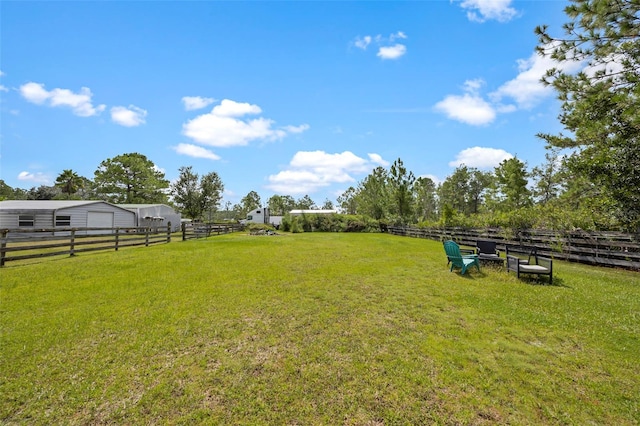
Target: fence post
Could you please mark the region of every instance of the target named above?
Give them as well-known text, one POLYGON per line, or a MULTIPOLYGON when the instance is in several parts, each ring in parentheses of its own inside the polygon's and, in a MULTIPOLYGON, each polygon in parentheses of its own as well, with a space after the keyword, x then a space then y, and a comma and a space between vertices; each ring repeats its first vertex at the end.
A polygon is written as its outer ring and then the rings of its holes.
POLYGON ((119 232, 120 228, 116 228, 115 231, 115 251, 118 251, 119 245, 119 232))
POLYGON ((170 243, 171 241, 171 222, 168 222, 167 229, 167 243, 170 243))
POLYGON ((145 228, 145 247, 148 247, 149 245, 149 236, 151 228, 150 227, 146 227, 148 228, 145 228))
POLYGON ((5 263, 5 258, 6 254, 5 252, 6 246, 6 242, 8 231, 9 230, 3 229, 1 234, 0 249, 0 267, 3 267, 5 263))
POLYGON ((75 254, 75 228, 73 229, 71 229, 70 244, 70 256, 74 256, 75 254))
POLYGON ((185 241, 186 241, 186 224, 184 221, 181 225, 182 233, 182 240, 185 241))

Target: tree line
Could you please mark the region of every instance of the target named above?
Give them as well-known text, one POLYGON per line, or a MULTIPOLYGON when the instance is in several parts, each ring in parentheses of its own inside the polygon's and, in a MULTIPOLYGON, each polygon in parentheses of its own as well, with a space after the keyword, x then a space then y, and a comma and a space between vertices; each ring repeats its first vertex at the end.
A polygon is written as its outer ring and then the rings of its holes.
MULTIPOLYGON (((554 89, 561 106, 558 119, 566 131, 557 135, 543 134, 536 135, 547 143, 546 163, 528 170, 527 165, 516 157, 505 160, 489 172, 462 165, 438 185, 427 177, 415 177, 398 158, 388 170, 382 167, 375 168, 367 177, 338 197, 337 206, 344 213, 362 215, 381 222, 397 224, 422 224, 430 226, 502 226, 514 228, 588 229, 640 231, 640 3, 636 0, 574 0, 564 9, 569 21, 562 26, 564 35, 554 36, 544 24, 534 29, 539 41, 538 54, 554 59, 558 66, 547 71, 541 82, 554 89), (580 61, 584 66, 582 71, 574 73, 565 72, 561 64, 567 61, 580 61)), ((181 167, 179 179, 171 185, 144 155, 133 153, 102 161, 92 181, 79 176, 71 170, 63 170, 53 187, 43 186, 26 191, 11 188, 0 180, 0 197, 16 199, 45 199, 67 197, 102 199, 118 203, 166 203, 170 199, 187 217, 212 219, 212 214, 218 211, 224 186, 215 171, 199 177, 190 167, 181 167)), ((266 202, 274 214, 284 214, 294 208, 316 208, 309 195, 297 200, 290 196, 274 195, 266 202)), ((224 206, 230 218, 239 219, 262 204, 257 192, 252 191, 238 204, 224 206)), ((333 202, 326 200, 322 208, 333 208, 333 202)))
MULTIPOLYGON (((224 184, 217 172, 210 172, 199 176, 190 165, 179 168, 179 177, 174 183, 170 183, 150 159, 139 153, 127 153, 102 161, 94 173, 93 179, 81 176, 71 169, 63 170, 57 177, 53 186, 43 185, 26 190, 18 188, 12 188, 0 179, 0 199, 27 200, 50 200, 57 199, 102 200, 116 204, 166 204, 177 208, 184 217, 196 220, 215 221, 244 219, 249 211, 263 206, 258 192, 251 191, 241 199, 240 203, 233 205, 228 201, 221 211, 224 184)), ((293 209, 313 209, 318 207, 308 194, 297 200, 287 195, 274 195, 267 201, 274 214, 283 215, 293 209)), ((327 199, 321 208, 333 209, 333 203, 327 199)))

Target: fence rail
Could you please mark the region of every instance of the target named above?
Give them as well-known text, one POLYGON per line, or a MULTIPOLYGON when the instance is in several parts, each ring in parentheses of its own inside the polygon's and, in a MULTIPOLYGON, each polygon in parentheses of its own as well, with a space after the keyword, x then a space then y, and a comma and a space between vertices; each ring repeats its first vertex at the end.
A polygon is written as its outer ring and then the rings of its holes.
POLYGON ((74 256, 79 253, 102 250, 118 250, 125 247, 144 246, 160 243, 167 243, 171 241, 171 224, 165 228, 151 227, 90 228, 21 229, 0 229, 0 267, 5 266, 6 262, 64 255, 74 256))
POLYGON ((202 223, 188 223, 184 222, 181 227, 183 241, 191 239, 205 238, 210 236, 230 233, 239 231, 244 229, 244 225, 235 223, 231 224, 226 224, 214 223, 210 224, 202 223))
POLYGON ((526 230, 514 231, 498 228, 476 229, 452 228, 417 228, 388 226, 388 232, 395 235, 429 239, 442 241, 450 238, 462 245, 475 247, 477 240, 484 240, 496 242, 498 249, 504 250, 507 245, 522 245, 536 248, 539 254, 563 260, 600 266, 617 267, 636 270, 640 270, 640 234, 629 234, 618 232, 589 232, 581 230, 565 231, 535 230, 530 229, 526 230))

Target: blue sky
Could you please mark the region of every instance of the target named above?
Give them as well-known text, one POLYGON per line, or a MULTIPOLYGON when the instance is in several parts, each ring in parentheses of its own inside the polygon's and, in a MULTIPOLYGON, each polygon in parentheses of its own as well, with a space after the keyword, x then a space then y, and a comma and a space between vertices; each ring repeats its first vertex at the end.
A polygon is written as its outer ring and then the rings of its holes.
POLYGON ((201 175, 215 170, 225 185, 224 200, 235 204, 250 191, 256 191, 265 203, 271 195, 310 196, 318 205, 337 196, 366 177, 377 166, 389 167, 398 157, 417 176, 429 176, 437 182, 444 180, 461 163, 489 171, 504 159, 515 155, 531 168, 544 162, 544 142, 534 136, 540 132, 559 132, 559 105, 552 90, 539 84, 539 77, 554 64, 536 55, 535 26, 548 23, 553 34, 560 35, 561 24, 566 21, 564 1, 465 0, 461 1, 429 1, 173 2, 169 1, 61 2, 1 1, 0 6, 1 31, 0 72, 0 178, 13 187, 26 188, 51 184, 65 168, 92 179, 101 160, 136 151, 149 157, 170 181, 177 178, 180 166, 190 166, 201 175))

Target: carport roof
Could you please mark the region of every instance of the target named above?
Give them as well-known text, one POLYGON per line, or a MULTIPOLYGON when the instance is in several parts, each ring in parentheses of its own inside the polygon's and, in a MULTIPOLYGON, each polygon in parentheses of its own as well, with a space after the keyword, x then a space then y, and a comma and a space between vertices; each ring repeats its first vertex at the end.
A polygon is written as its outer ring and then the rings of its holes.
POLYGON ((64 208, 74 207, 99 203, 111 204, 107 202, 98 200, 7 200, 3 201, 0 201, 0 209, 7 209, 5 210, 15 209, 50 210, 56 210, 64 208))

